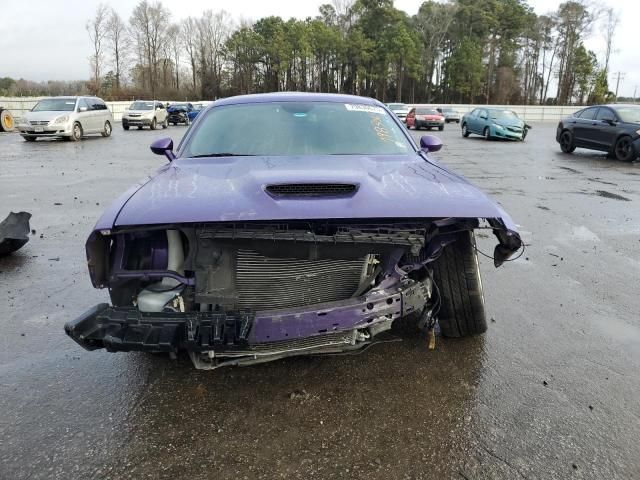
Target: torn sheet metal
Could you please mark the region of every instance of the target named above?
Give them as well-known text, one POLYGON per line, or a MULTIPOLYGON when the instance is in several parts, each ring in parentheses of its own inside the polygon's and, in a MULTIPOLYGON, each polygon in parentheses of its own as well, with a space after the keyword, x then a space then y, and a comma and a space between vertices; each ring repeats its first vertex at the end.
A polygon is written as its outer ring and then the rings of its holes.
POLYGON ((7 255, 19 249, 26 244, 29 240, 30 227, 29 222, 31 214, 27 212, 21 212, 17 213, 11 212, 0 224, 0 256, 7 255))

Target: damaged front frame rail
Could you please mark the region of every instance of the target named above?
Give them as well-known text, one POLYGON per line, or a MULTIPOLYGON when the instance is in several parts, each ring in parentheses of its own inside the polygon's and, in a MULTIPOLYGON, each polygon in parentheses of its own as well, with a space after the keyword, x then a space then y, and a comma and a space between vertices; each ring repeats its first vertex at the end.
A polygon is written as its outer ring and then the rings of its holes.
POLYGON ((389 288, 373 290, 362 296, 341 301, 296 308, 258 312, 227 312, 143 313, 134 308, 112 307, 107 304, 99 304, 64 326, 66 333, 88 351, 103 348, 112 351, 177 352, 183 350, 188 351, 197 368, 209 369, 224 365, 253 363, 300 354, 327 353, 352 350, 368 344, 375 335, 390 328, 393 320, 423 308, 432 296, 432 281, 428 278, 420 283, 412 281, 389 288))

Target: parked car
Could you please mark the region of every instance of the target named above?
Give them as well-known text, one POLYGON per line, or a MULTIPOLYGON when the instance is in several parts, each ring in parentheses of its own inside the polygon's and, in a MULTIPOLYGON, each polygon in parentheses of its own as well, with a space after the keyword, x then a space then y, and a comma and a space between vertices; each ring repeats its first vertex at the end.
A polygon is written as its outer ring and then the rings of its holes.
POLYGON ((607 152, 611 156, 624 161, 632 161, 640 155, 640 106, 634 105, 615 104, 588 107, 577 112, 559 122, 556 134, 556 140, 560 145, 561 150, 566 153, 571 153, 578 147, 607 152))
POLYGON ((449 107, 443 107, 437 109, 445 118, 445 123, 456 122, 456 123, 460 123, 460 113, 457 111, 449 107))
POLYGON ((402 103, 388 103, 387 106, 400 120, 406 123, 406 117, 409 112, 410 108, 406 104, 402 103))
POLYGON ((467 137, 472 133, 484 136, 488 140, 496 138, 524 141, 531 126, 525 123, 514 111, 500 108, 490 108, 483 107, 475 109, 471 112, 463 116, 461 121, 462 136, 467 137))
POLYGON ((112 134, 113 117, 107 106, 102 99, 94 97, 55 97, 42 99, 29 111, 24 114, 17 127, 19 132, 26 141, 34 141, 40 137, 58 137, 67 140, 79 141, 84 136, 90 134, 100 134, 104 137, 108 137, 112 134))
POLYGON ((137 127, 139 130, 146 126, 153 130, 160 126, 167 129, 169 122, 169 117, 167 110, 162 102, 155 100, 137 100, 132 103, 127 110, 123 111, 122 122, 123 130, 129 130, 130 127, 137 127))
POLYGON ((86 243, 89 272, 94 287, 108 289, 112 305, 101 303, 64 326, 67 334, 87 350, 102 348, 112 351, 188 352, 196 367, 209 369, 227 365, 246 365, 297 355, 356 351, 378 341, 376 337, 402 318, 410 318, 431 334, 437 317, 443 336, 459 337, 484 333, 487 326, 474 234, 476 228, 491 228, 498 242, 493 255, 496 268, 523 246, 513 221, 500 206, 466 180, 435 162, 426 152, 439 150, 443 144, 436 136, 422 136, 419 147, 400 123, 376 100, 347 95, 274 93, 226 98, 214 102, 188 132, 175 152, 171 138, 155 140, 150 149, 170 161, 150 178, 128 190, 99 219, 86 243), (246 134, 247 119, 259 127, 246 134))
POLYGON ((444 129, 445 117, 433 107, 416 107, 411 109, 407 115, 406 123, 408 128, 414 127, 417 130, 423 128, 431 129, 435 127, 441 131, 444 129))
POLYGON ((175 125, 182 123, 188 126, 195 119, 199 112, 195 110, 193 104, 189 103, 173 103, 168 107, 169 117, 169 122, 175 125))

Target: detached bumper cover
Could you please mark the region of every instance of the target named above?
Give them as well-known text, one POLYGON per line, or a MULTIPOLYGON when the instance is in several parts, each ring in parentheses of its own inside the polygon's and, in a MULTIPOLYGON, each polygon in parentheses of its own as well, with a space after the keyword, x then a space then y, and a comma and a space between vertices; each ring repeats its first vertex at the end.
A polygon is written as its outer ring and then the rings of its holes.
POLYGON ((394 320, 422 308, 431 296, 431 282, 415 283, 406 288, 400 287, 378 290, 363 296, 342 301, 289 309, 258 312, 229 312, 143 313, 132 307, 112 307, 105 303, 97 305, 65 325, 65 332, 82 347, 88 350, 104 348, 110 351, 132 351, 175 352, 181 350, 204 353, 215 351, 217 355, 253 354, 256 349, 263 350, 271 345, 280 352, 299 349, 301 340, 316 339, 315 345, 338 334, 367 329, 371 335, 383 324, 388 326, 394 320))

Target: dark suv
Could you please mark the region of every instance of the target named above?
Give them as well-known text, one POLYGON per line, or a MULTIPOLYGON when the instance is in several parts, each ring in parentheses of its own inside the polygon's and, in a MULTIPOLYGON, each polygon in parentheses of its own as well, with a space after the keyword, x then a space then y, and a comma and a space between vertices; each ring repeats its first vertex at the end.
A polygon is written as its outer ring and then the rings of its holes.
POLYGON ((578 147, 607 152, 611 156, 624 161, 632 161, 640 155, 640 106, 619 104, 617 105, 607 105, 593 106, 583 109, 564 119, 558 124, 556 136, 556 140, 560 145, 562 152, 571 153, 578 147))

